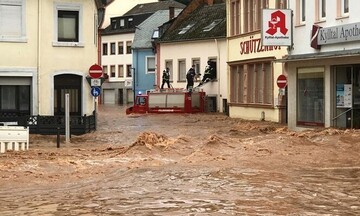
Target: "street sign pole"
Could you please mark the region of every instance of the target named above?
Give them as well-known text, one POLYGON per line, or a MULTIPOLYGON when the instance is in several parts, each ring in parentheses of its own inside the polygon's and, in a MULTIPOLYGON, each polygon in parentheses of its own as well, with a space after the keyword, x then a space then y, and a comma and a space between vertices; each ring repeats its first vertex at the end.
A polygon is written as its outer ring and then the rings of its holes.
POLYGON ((66 140, 65 138, 66 143, 69 143, 70 141, 70 125, 69 104, 69 94, 67 94, 69 93, 65 94, 65 134, 66 140))

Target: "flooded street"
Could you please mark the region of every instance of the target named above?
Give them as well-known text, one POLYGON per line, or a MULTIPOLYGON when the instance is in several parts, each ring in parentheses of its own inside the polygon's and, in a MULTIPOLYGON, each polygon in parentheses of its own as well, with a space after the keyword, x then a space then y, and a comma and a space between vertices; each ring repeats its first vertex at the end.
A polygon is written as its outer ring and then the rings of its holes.
POLYGON ((9 152, 0 155, 0 215, 195 215, 360 215, 360 130, 348 130, 326 129, 300 132, 288 131, 286 126, 270 122, 250 121, 229 118, 221 114, 179 114, 125 115, 125 107, 99 107, 98 120, 98 131, 80 136, 72 136, 69 144, 61 143, 61 148, 56 149, 56 136, 30 135, 30 150, 21 152, 9 152))

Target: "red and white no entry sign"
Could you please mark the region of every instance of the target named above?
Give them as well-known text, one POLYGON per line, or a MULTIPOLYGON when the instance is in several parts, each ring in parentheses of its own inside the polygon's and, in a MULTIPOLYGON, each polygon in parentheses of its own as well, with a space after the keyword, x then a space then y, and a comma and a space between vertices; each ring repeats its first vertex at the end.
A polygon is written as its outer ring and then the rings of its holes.
POLYGON ((287 77, 284 75, 279 75, 279 77, 277 79, 277 84, 279 88, 285 88, 287 84, 287 77))
POLYGON ((103 73, 102 68, 102 67, 96 64, 92 65, 89 69, 89 73, 90 77, 94 78, 92 79, 97 79, 101 77, 103 73))

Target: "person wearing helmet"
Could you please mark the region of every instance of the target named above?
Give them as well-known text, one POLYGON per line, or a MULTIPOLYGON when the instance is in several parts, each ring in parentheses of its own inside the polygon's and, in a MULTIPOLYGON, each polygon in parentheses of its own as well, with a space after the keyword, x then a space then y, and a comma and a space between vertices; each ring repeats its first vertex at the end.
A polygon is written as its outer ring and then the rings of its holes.
POLYGON ((207 67, 206 65, 204 75, 201 81, 198 86, 200 86, 207 82, 211 81, 214 77, 214 74, 215 70, 213 66, 212 67, 212 62, 209 60, 207 63, 207 67))
POLYGON ((195 65, 192 65, 192 66, 188 71, 186 75, 187 83, 187 84, 186 88, 188 92, 191 92, 194 85, 195 69, 195 65))
POLYGON ((162 79, 162 83, 161 88, 162 89, 164 88, 164 84, 167 83, 168 88, 170 88, 170 75, 169 68, 165 68, 167 69, 163 71, 162 79))

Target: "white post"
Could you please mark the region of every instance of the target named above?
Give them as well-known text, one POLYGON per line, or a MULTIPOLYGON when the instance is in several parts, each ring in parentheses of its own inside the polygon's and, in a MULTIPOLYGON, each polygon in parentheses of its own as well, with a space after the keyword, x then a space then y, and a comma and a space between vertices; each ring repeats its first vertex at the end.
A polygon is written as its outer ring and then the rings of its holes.
POLYGON ((65 131, 66 143, 69 143, 70 141, 70 123, 69 102, 69 94, 67 94, 69 93, 65 94, 65 131))

